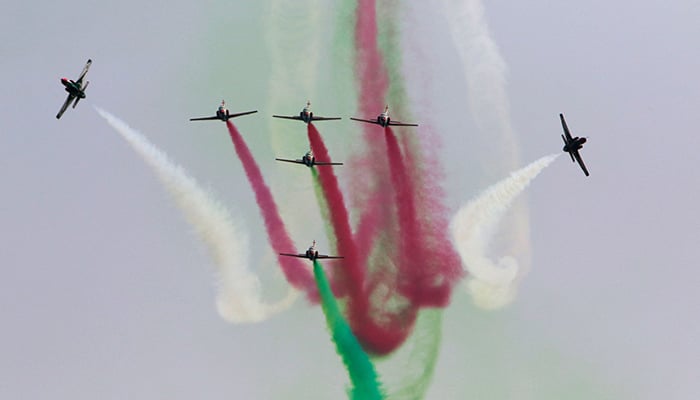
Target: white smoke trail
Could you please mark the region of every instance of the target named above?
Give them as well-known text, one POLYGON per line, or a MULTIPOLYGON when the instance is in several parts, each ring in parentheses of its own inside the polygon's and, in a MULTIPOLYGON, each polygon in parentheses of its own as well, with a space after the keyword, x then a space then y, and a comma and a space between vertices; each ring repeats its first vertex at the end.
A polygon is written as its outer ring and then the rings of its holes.
POLYGON ((506 145, 512 156, 509 161, 517 164, 517 156, 515 147, 512 143, 513 137, 513 131, 510 119, 510 107, 506 87, 507 65, 491 35, 484 13, 484 8, 481 0, 446 0, 445 7, 445 14, 455 46, 462 63, 468 88, 470 111, 479 129, 492 135, 497 134, 506 145))
MULTIPOLYGON (((516 136, 511 121, 507 84, 508 67, 490 31, 482 0, 443 0, 443 10, 457 53, 461 60, 466 83, 470 113, 480 133, 487 136, 489 144, 498 150, 502 157, 496 160, 490 158, 482 160, 482 164, 488 162, 488 169, 498 175, 515 169, 521 165, 516 136)), ((529 216, 526 203, 516 202, 512 207, 512 218, 507 230, 503 232, 499 246, 520 259, 521 269, 529 270, 530 256, 529 216)), ((507 258, 502 262, 509 263, 507 258)))
POLYGON ((123 137, 154 171, 159 179, 207 247, 213 258, 217 267, 219 287, 217 309, 221 317, 231 322, 242 323, 249 323, 261 321, 291 306, 297 296, 296 292, 291 290, 288 296, 276 304, 269 305, 261 302, 260 283, 256 275, 248 270, 248 239, 246 234, 235 227, 227 210, 198 185, 196 181, 185 172, 182 167, 172 162, 167 155, 152 144, 142 135, 111 114, 95 106, 96 111, 123 137))
POLYGON ((477 198, 462 206, 452 220, 450 228, 456 248, 469 275, 466 282, 467 288, 472 295, 476 305, 483 308, 492 309, 503 307, 512 301, 516 293, 519 275, 519 266, 517 260, 510 256, 503 256, 497 261, 491 260, 487 254, 490 243, 502 218, 517 197, 541 171, 555 160, 560 155, 556 154, 543 157, 521 169, 512 173, 509 177, 484 190, 477 198))

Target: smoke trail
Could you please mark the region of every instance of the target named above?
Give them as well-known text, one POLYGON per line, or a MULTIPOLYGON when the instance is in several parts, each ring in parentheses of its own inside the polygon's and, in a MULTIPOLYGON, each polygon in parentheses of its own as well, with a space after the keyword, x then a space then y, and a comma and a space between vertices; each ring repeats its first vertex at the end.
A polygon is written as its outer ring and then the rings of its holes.
POLYGON ((412 347, 406 359, 395 360, 401 367, 401 380, 395 385, 397 389, 389 392, 387 399, 392 400, 414 400, 423 399, 430 385, 437 361, 441 340, 441 334, 443 310, 439 309, 427 309, 421 311, 418 317, 415 330, 411 338, 402 348, 412 347))
MULTIPOLYGON (((294 251, 294 245, 287 232, 271 193, 263 178, 262 174, 249 149, 237 129, 230 121, 225 121, 236 151, 244 168, 246 174, 255 194, 256 199, 264 220, 270 244, 276 253, 294 251)), ((304 266, 302 261, 297 258, 278 256, 278 260, 289 282, 295 287, 306 291, 312 301, 314 296, 312 291, 314 284, 310 273, 304 266)))
POLYGON ((348 371, 352 385, 349 391, 350 398, 354 400, 382 399, 383 396, 375 369, 369 358, 360 345, 341 313, 332 292, 322 267, 318 261, 314 259, 314 274, 321 299, 321 303, 327 324, 338 353, 341 357, 348 371))
POLYGON ((421 285, 426 283, 419 280, 413 279, 412 272, 418 269, 415 264, 420 262, 423 258, 420 252, 420 246, 417 242, 419 234, 417 227, 413 188, 406 172, 406 167, 403 162, 399 145, 391 128, 387 127, 384 130, 387 147, 387 157, 389 161, 391 179, 394 189, 395 201, 398 212, 398 219, 400 239, 399 246, 399 273, 404 282, 401 286, 408 284, 412 287, 401 287, 402 291, 415 292, 421 285))
POLYGON ((515 296, 519 274, 519 267, 516 259, 510 256, 501 257, 498 261, 491 260, 486 253, 497 228, 503 216, 516 198, 542 170, 555 160, 560 155, 556 154, 543 157, 521 169, 512 173, 509 177, 484 190, 479 196, 462 207, 454 217, 450 227, 454 242, 465 266, 471 275, 466 284, 477 306, 489 309, 499 308, 508 304, 515 296))
MULTIPOLYGON (((349 217, 337 179, 331 168, 319 169, 319 176, 325 198, 329 208, 330 218, 336 237, 339 251, 345 258, 339 273, 343 276, 350 298, 348 304, 349 320, 355 334, 366 350, 375 354, 387 354, 397 348, 406 338, 411 331, 416 313, 416 307, 405 299, 400 299, 396 296, 394 278, 384 271, 374 274, 373 278, 379 278, 365 287, 365 268, 361 263, 349 222, 349 217)), ((308 124, 308 136, 313 151, 321 160, 332 160, 319 133, 313 124, 308 124)))
MULTIPOLYGON (((356 297, 360 294, 364 280, 364 269, 359 266, 356 247, 353 239, 348 211, 336 176, 332 167, 325 167, 318 171, 320 181, 329 209, 330 220, 333 227, 339 252, 345 257, 344 262, 343 275, 347 276, 351 296, 356 297)), ((313 152, 320 160, 331 161, 330 155, 318 131, 313 124, 309 123, 307 127, 308 138, 313 152)))
POLYGON ((296 296, 291 292, 287 299, 273 305, 266 305, 261 301, 260 286, 257 276, 247 270, 248 250, 248 237, 234 225, 228 212, 196 183, 180 166, 176 165, 160 150, 148 141, 145 137, 111 114, 95 106, 96 111, 114 128, 154 171, 159 179, 207 247, 218 267, 219 291, 217 302, 218 311, 223 318, 232 322, 256 322, 264 320, 273 314, 289 307, 296 296))
POLYGON ((513 143, 513 131, 510 119, 510 108, 506 88, 507 65, 501 55, 497 45, 492 38, 484 13, 484 8, 481 0, 447 0, 445 4, 445 13, 455 45, 464 67, 464 72, 469 91, 470 112, 481 131, 500 136, 500 140, 504 147, 498 147, 510 153, 509 160, 513 163, 517 162, 516 147, 513 143))
MULTIPOLYGON (((481 133, 488 136, 491 146, 503 155, 500 166, 494 158, 482 159, 482 164, 495 174, 491 179, 503 173, 516 169, 520 164, 517 143, 517 138, 514 134, 510 116, 510 106, 507 91, 507 81, 508 67, 493 38, 485 15, 484 6, 481 0, 444 0, 444 11, 456 50, 462 62, 469 101, 469 111, 481 133)), ((512 254, 519 254, 527 266, 529 262, 530 245, 529 232, 529 217, 525 203, 516 203, 514 207, 514 217, 499 247, 509 248, 512 254)))

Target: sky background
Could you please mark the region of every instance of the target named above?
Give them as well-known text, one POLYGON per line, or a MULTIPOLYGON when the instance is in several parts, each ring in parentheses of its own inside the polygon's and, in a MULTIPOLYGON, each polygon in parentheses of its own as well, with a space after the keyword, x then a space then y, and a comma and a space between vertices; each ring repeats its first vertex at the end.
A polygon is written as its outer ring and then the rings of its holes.
MULTIPOLYGON (((251 266, 261 277, 267 298, 278 299, 286 290, 267 241, 255 202, 223 124, 189 124, 188 117, 210 115, 223 97, 232 110, 259 109, 258 114, 236 120, 275 195, 299 249, 316 236, 325 248, 308 171, 275 165, 274 156, 295 157, 307 150, 302 127, 269 119, 272 113, 294 114, 311 98, 316 114, 351 116, 356 110, 352 71, 344 61, 339 1, 273 1, 225 3, 115 2, 8 3, 0 18, 0 70, 5 78, 0 123, 0 180, 5 183, 0 208, 0 398, 117 399, 343 398, 347 376, 328 336, 320 309, 299 301, 290 310, 257 325, 231 325, 218 316, 213 261, 148 167, 91 107, 100 106, 142 132, 224 202, 251 238, 251 266), (65 98, 59 78, 75 79, 87 58, 92 58, 87 98, 57 121, 55 115, 65 98)), ((700 4, 694 1, 588 2, 534 0, 523 4, 497 0, 485 4, 486 20, 508 68, 508 91, 517 160, 492 135, 477 128, 470 110, 465 76, 441 7, 425 7, 423 2, 386 2, 399 21, 407 89, 412 102, 413 119, 435 125, 450 210, 454 210, 517 167, 562 149, 557 113, 564 112, 573 134, 590 138, 582 154, 592 175, 588 178, 564 156, 542 172, 525 193, 530 223, 528 270, 513 304, 499 311, 478 310, 461 284, 444 312, 440 356, 427 398, 522 399, 695 399, 700 381, 700 306, 698 265, 700 176, 697 168, 700 49, 700 4)), ((332 128, 318 125, 334 157, 342 161, 357 151, 355 126, 343 120, 332 128)), ((400 357, 378 362, 387 383, 401 380, 400 357)), ((500 235, 510 237, 515 214, 505 218, 500 235)))

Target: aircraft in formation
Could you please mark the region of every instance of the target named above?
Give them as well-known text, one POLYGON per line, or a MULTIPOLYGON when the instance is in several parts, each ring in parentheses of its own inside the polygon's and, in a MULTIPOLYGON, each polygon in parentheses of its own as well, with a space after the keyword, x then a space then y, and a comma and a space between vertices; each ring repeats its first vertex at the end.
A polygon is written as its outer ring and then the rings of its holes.
POLYGON ((364 119, 352 117, 350 119, 352 120, 379 125, 383 127, 392 126, 418 126, 417 124, 407 123, 403 123, 399 121, 391 121, 391 118, 389 116, 389 106, 387 105, 382 113, 377 116, 375 120, 368 119, 364 119))
MULTIPOLYGON (((83 86, 83 81, 93 61, 88 59, 78 78, 74 81, 63 77, 60 81, 64 86, 68 96, 55 118, 59 120, 72 101, 74 109, 80 100, 86 98, 85 91, 89 84, 87 80, 83 86)), ((562 137, 564 144, 563 151, 569 154, 573 162, 578 162, 585 175, 590 176, 587 168, 579 152, 587 141, 586 137, 572 137, 563 114, 559 113, 564 133, 562 137)), ((315 116, 311 110, 311 103, 308 101, 298 116, 272 115, 277 118, 296 120, 308 123, 315 121, 340 120, 342 117, 329 117, 315 116)), ((379 125, 383 127, 392 126, 418 126, 418 124, 408 123, 403 123, 399 121, 392 121, 389 115, 389 106, 387 105, 384 111, 373 120, 351 117, 351 120, 379 125)), ((223 99, 216 112, 216 115, 208 117, 190 118, 190 121, 216 120, 227 121, 232 118, 257 113, 257 110, 231 114, 225 105, 225 101, 223 99)), ((322 161, 317 161, 310 150, 300 159, 289 159, 275 158, 278 161, 301 164, 309 167, 331 165, 342 165, 344 164, 322 161)), ((317 258, 327 258, 327 256, 321 257, 315 252, 317 258)), ((302 257, 308 257, 309 251, 302 257)), ((309 250, 313 249, 313 245, 309 250)))
POLYGON ((582 149, 583 145, 588 140, 584 137, 572 137, 563 115, 560 112, 560 118, 562 126, 564 131, 564 135, 561 135, 564 142, 564 146, 562 150, 570 155, 572 162, 578 162, 583 171, 586 176, 589 176, 589 173, 580 155, 579 150, 582 149))
POLYGON ((323 166, 332 165, 343 165, 343 163, 333 162, 322 162, 316 161, 315 157, 310 149, 301 159, 291 160, 293 159, 288 159, 276 158, 277 162, 278 161, 293 163, 305 165, 308 167, 312 167, 315 165, 323 166))
POLYGON ((306 105, 299 114, 299 116, 293 116, 273 115, 274 118, 278 118, 296 120, 302 121, 308 124, 308 123, 316 121, 339 120, 342 118, 340 117, 327 117, 315 116, 311 110, 311 104, 308 100, 306 105))
POLYGON ((218 108, 215 115, 210 117, 190 118, 190 121, 215 120, 227 121, 232 118, 257 113, 257 110, 238 113, 230 114, 229 110, 226 108, 224 99, 221 104, 218 108))
POLYGON ((55 118, 59 119, 63 114, 71 102, 75 100, 72 107, 75 108, 80 100, 86 97, 85 90, 90 82, 88 80, 83 87, 83 79, 87 73, 92 62, 89 58, 77 80, 73 81, 66 78, 65 77, 60 80, 64 86, 67 93, 68 91, 68 96, 55 118))
POLYGON ((278 253, 283 256, 302 258, 306 258, 313 261, 319 259, 343 259, 343 256, 331 256, 327 255, 319 254, 317 250, 315 249, 316 241, 314 240, 312 245, 307 249, 305 253, 298 254, 288 253, 278 253))

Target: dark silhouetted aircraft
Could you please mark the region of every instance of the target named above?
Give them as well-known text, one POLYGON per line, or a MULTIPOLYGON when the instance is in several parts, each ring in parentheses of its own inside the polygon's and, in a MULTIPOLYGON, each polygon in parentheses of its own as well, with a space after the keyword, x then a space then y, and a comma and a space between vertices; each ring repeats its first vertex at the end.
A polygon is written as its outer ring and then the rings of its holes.
POLYGON ((277 162, 278 161, 293 163, 305 165, 308 167, 312 167, 315 165, 323 166, 332 165, 343 165, 343 163, 331 162, 320 162, 316 160, 311 150, 310 150, 300 159, 293 160, 289 159, 276 158, 277 162))
POLYGON ((78 79, 74 81, 62 77, 61 82, 64 86, 67 93, 68 91, 68 96, 55 118, 59 119, 63 114, 71 102, 75 100, 72 107, 75 108, 80 100, 86 97, 85 90, 90 82, 88 80, 83 87, 83 79, 88 71, 92 61, 89 58, 78 79))
POLYGON ((298 116, 291 116, 273 115, 273 117, 286 119, 297 120, 302 121, 308 124, 308 123, 316 121, 336 120, 340 120, 342 117, 325 117, 315 116, 311 110, 310 101, 307 101, 306 108, 305 106, 298 116))
POLYGON ((319 252, 315 248, 316 241, 314 240, 312 245, 307 249, 305 253, 300 254, 284 253, 279 253, 280 255, 285 256, 301 258, 305 258, 309 259, 313 261, 317 259, 342 259, 345 257, 339 256, 330 256, 317 253, 319 252))
POLYGON ((238 113, 230 114, 228 109, 225 106, 225 102, 226 101, 222 100, 221 104, 218 108, 215 116, 208 117, 194 118, 190 118, 190 121, 215 120, 227 121, 232 118, 250 114, 258 112, 257 110, 238 113))
POLYGON ((560 113, 560 117, 564 133, 562 136, 564 143, 563 151, 569 153, 571 158, 572 162, 578 162, 583 171, 586 176, 589 176, 589 173, 580 155, 579 150, 582 149, 583 145, 588 140, 584 137, 572 137, 569 130, 564 118, 563 114, 560 113))
POLYGON ((418 126, 417 124, 403 123, 399 121, 391 121, 391 118, 389 116, 389 106, 387 105, 382 113, 378 115, 375 120, 355 118, 353 117, 349 118, 352 120, 369 123, 375 124, 379 125, 383 127, 392 126, 418 126))

